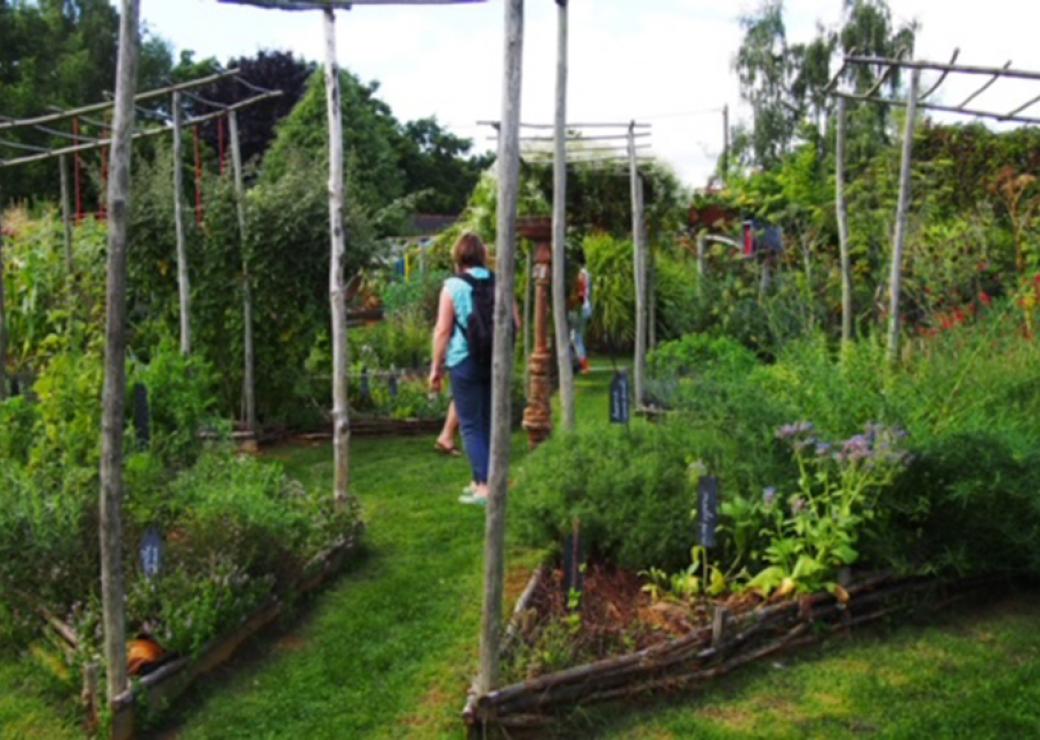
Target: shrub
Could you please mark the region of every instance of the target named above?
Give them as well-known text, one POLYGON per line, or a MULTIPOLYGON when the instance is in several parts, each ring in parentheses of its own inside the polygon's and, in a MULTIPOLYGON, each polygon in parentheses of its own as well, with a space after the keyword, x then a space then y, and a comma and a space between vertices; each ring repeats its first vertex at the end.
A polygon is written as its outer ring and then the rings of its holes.
POLYGON ((675 566, 687 558, 693 532, 688 515, 694 505, 694 495, 685 478, 684 465, 685 446, 672 427, 635 424, 630 427, 600 426, 570 434, 557 434, 526 459, 516 479, 515 516, 520 537, 529 544, 560 543, 572 530, 573 520, 580 520, 582 532, 596 556, 635 570, 655 565, 675 566))

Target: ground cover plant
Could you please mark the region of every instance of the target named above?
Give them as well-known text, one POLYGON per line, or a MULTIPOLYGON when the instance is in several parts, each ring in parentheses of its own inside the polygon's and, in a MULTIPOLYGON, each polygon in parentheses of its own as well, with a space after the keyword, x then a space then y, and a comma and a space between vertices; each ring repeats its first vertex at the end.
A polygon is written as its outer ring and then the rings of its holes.
MULTIPOLYGON (((276 466, 238 455, 227 440, 230 424, 219 417, 215 369, 199 356, 186 357, 159 324, 143 319, 135 324, 127 366, 124 531, 128 634, 155 642, 165 658, 195 655, 275 594, 291 600, 294 583, 311 557, 355 533, 359 514, 354 508, 336 509, 325 491, 307 490, 276 466), (159 572, 147 572, 139 549, 152 531, 161 542, 159 572), (147 409, 138 402, 137 387, 146 391, 147 409)), ((20 300, 12 314, 10 367, 16 375, 17 394, 0 402, 0 641, 0 651, 9 656, 24 644, 38 640, 41 662, 52 676, 49 688, 76 696, 83 666, 98 661, 101 637, 98 568, 98 498, 102 333, 98 319, 103 305, 103 278, 97 268, 105 233, 92 222, 77 228, 78 262, 71 274, 55 245, 61 234, 50 214, 35 219, 22 212, 6 245, 8 287, 20 300), (54 640, 43 619, 68 626, 74 645, 54 640)))
MULTIPOLYGON (((522 495, 514 513, 524 543, 558 547, 579 521, 591 560, 608 591, 639 572, 646 593, 615 598, 612 609, 633 598, 641 605, 608 642, 601 639, 604 627, 563 598, 548 610, 553 615, 532 632, 512 675, 526 676, 645 643, 648 631, 665 640, 709 618, 713 601, 737 610, 767 600, 826 590, 840 597, 857 572, 956 577, 1037 576, 1040 566, 1030 542, 1040 533, 1040 504, 1035 458, 1040 436, 1032 420, 1040 409, 1040 347, 1021 332, 1021 315, 1016 303, 1006 300, 962 326, 917 340, 903 366, 888 366, 883 345, 868 338, 839 350, 820 336, 789 343, 774 362, 763 362, 732 340, 696 335, 661 345, 648 362, 673 410, 663 423, 605 427, 554 437, 527 460, 516 480, 522 495), (718 543, 707 551, 698 538, 697 488, 704 476, 718 477, 722 491, 718 543), (568 660, 545 660, 545 652, 568 655, 568 660)), ((593 603, 603 595, 590 593, 582 597, 593 603)))

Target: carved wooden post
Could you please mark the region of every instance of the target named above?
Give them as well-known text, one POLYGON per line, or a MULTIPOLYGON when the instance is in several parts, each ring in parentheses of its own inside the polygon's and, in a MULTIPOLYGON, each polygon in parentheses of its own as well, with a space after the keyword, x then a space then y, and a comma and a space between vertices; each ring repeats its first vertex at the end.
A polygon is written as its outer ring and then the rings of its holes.
MULTIPOLYGON (((110 151, 110 178, 108 184, 108 238, 105 361, 102 401, 99 522, 102 606, 108 701, 110 705, 128 688, 125 635, 125 601, 122 530, 124 407, 125 403, 127 244, 131 182, 130 174, 138 45, 139 0, 123 0, 121 4, 112 145, 110 151)), ((117 712, 113 728, 113 737, 126 737, 133 731, 125 724, 127 715, 117 712)))
POLYGON ((552 273, 552 252, 549 242, 552 236, 552 221, 545 218, 527 218, 518 222, 518 232, 521 237, 533 241, 536 245, 533 275, 535 282, 534 333, 534 350, 531 354, 528 367, 529 377, 528 399, 523 418, 523 427, 528 433, 530 449, 534 448, 548 437, 552 430, 551 404, 552 384, 551 378, 552 354, 549 347, 548 328, 549 290, 552 273))

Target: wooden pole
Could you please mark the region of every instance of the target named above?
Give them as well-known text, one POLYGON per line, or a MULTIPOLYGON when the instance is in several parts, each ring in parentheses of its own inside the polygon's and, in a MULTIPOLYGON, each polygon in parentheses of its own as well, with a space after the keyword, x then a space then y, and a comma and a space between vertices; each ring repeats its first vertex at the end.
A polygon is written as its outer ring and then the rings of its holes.
POLYGON ((238 225, 241 246, 243 305, 244 376, 243 381, 243 401, 245 416, 245 424, 248 431, 255 433, 257 428, 256 419, 254 366, 255 360, 255 353, 253 337, 253 310, 250 269, 248 255, 246 218, 245 217, 245 197, 239 133, 236 111, 230 110, 227 114, 231 151, 238 225))
POLYGON ((120 25, 114 105, 113 144, 110 150, 110 178, 108 184, 108 239, 105 360, 102 402, 102 436, 100 470, 99 530, 104 645, 108 700, 110 704, 129 687, 127 680, 122 529, 124 408, 126 392, 125 364, 126 344, 127 233, 131 190, 130 174, 134 117, 134 95, 137 68, 139 0, 121 0, 120 25))
POLYGON ((917 96, 920 79, 920 68, 914 68, 910 80, 900 173, 900 186, 894 237, 889 288, 890 307, 889 312, 888 356, 891 363, 898 362, 900 346, 900 302, 902 258, 905 244, 911 183, 912 148, 917 106, 917 96))
POLYGON ((647 346, 647 307, 646 282, 647 266, 645 238, 643 181, 638 171, 635 146, 635 128, 634 121, 629 125, 628 140, 628 151, 631 187, 633 250, 633 272, 635 284, 635 344, 633 365, 635 403, 638 408, 644 401, 645 361, 647 346))
POLYGON ((723 159, 722 180, 724 185, 728 182, 729 162, 730 138, 729 115, 728 103, 723 108, 723 159))
POLYGON ((698 280, 698 284, 701 285, 707 274, 706 252, 706 240, 704 231, 699 231, 696 236, 696 253, 698 280))
POLYGON ((3 211, 2 192, 0 192, 0 401, 5 400, 8 392, 6 367, 7 361, 7 325, 6 320, 4 246, 3 239, 3 211))
POLYGON ((173 166, 174 206, 180 323, 180 351, 185 355, 191 354, 190 307, 190 292, 184 218, 184 201, 182 167, 182 120, 180 98, 180 93, 176 91, 172 93, 173 129, 173 166))
POLYGON ((330 235, 330 266, 329 281, 333 354, 332 383, 333 408, 334 498, 337 506, 345 506, 349 500, 350 476, 349 454, 350 448, 350 432, 348 398, 348 357, 346 288, 345 284, 344 173, 342 116, 335 33, 335 13, 331 8, 324 11, 326 101, 329 143, 329 171, 328 192, 330 235))
POLYGON ((511 439, 511 379, 513 368, 513 346, 510 331, 513 319, 515 257, 520 162, 519 131, 523 35, 523 0, 505 0, 504 68, 501 123, 497 161, 498 177, 497 220, 497 262, 494 347, 492 369, 492 425, 490 451, 489 498, 487 504, 485 540, 485 581, 480 648, 480 665, 476 688, 477 694, 485 694, 497 685, 504 582, 504 541, 511 439))
POLYGON ((554 129, 552 266, 552 301, 555 332, 557 362, 564 430, 574 431, 576 421, 575 396, 573 369, 570 353, 569 330, 567 318, 567 296, 565 270, 566 222, 566 111, 568 60, 567 0, 557 0, 557 49, 556 94, 554 129))
POLYGON ((656 327, 656 288, 657 279, 656 260, 653 250, 649 248, 647 256, 648 261, 647 272, 647 296, 648 308, 647 331, 647 341, 648 351, 655 349, 657 344, 656 327))
POLYGON ((842 287, 842 343, 849 343, 852 338, 852 280, 849 250, 849 232, 847 204, 845 194, 846 118, 846 100, 840 97, 837 102, 836 125, 836 184, 835 191, 837 224, 838 228, 842 287))
POLYGON ((526 251, 526 279, 523 312, 523 343, 525 376, 524 377, 524 388, 530 388, 530 359, 533 345, 532 332, 533 288, 533 246, 526 251))
POLYGON ((67 157, 63 154, 59 159, 59 175, 62 222, 63 222, 64 253, 67 273, 71 278, 74 268, 74 261, 72 244, 73 238, 71 207, 69 200, 67 157))

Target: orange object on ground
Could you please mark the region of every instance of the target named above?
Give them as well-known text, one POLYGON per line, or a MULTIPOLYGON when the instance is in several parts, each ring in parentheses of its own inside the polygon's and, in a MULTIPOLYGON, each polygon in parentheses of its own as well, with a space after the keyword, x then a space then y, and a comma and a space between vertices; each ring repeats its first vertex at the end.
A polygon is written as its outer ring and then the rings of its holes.
POLYGON ((128 671, 131 676, 141 675, 145 668, 159 662, 165 654, 162 648, 155 642, 149 639, 136 639, 129 642, 127 650, 128 666, 128 671))

